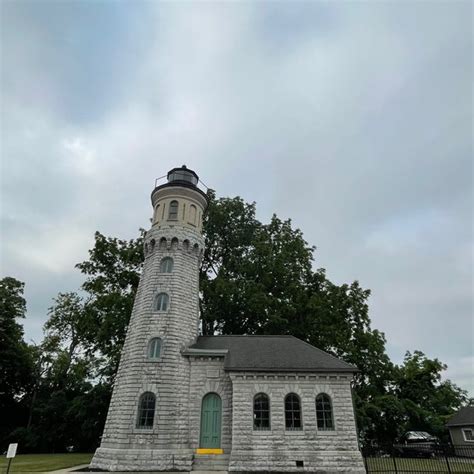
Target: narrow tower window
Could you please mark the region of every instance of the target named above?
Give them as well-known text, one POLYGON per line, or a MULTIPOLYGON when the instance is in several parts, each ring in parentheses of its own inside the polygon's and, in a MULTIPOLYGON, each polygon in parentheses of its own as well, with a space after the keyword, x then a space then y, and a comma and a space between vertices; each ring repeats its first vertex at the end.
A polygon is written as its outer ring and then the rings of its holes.
POLYGON ((151 339, 148 345, 148 358, 153 359, 158 359, 160 358, 161 350, 162 343, 161 338, 155 338, 151 339))
POLYGON ((300 430, 302 427, 301 410, 299 397, 293 393, 289 393, 285 398, 285 425, 287 430, 300 430))
POLYGON ((270 430, 270 408, 269 397, 263 393, 258 393, 254 398, 254 430, 270 430))
POLYGON ((333 416, 332 409, 331 399, 327 394, 321 393, 316 398, 316 405, 317 427, 320 430, 334 430, 333 416))
POLYGON ((158 311, 167 311, 169 303, 169 298, 167 294, 165 293, 160 293, 156 295, 155 302, 155 310, 158 311))
POLYGON ((160 265, 160 272, 163 273, 171 273, 173 269, 173 259, 170 257, 166 257, 162 259, 160 265))
POLYGON ((153 429, 153 424, 156 398, 154 394, 150 392, 146 392, 141 395, 139 402, 139 406, 137 418, 137 428, 148 429, 153 429))
POLYGON ((178 208, 179 206, 178 201, 174 200, 172 201, 171 201, 168 215, 168 219, 171 220, 177 220, 178 216, 178 208))
POLYGON ((191 205, 190 207, 189 216, 189 222, 193 224, 197 223, 196 222, 196 219, 197 209, 195 205, 191 205))

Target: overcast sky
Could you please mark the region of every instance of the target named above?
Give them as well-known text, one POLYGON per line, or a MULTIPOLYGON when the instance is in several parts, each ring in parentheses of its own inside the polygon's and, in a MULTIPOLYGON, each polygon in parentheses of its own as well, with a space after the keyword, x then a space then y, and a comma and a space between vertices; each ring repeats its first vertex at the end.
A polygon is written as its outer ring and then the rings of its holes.
POLYGON ((2 180, 1 193, 2 273, 25 281, 28 313, 24 325, 27 338, 40 342, 47 311, 56 293, 77 290, 83 279, 73 265, 87 258, 95 231, 126 239, 137 236, 139 227, 148 227, 151 214, 150 195, 155 178, 184 163, 196 170, 204 182, 222 196, 239 196, 257 203, 258 217, 266 222, 274 211, 280 218, 291 218, 310 244, 318 246, 315 267, 326 267, 329 278, 338 284, 358 279, 363 287, 371 289, 370 310, 373 326, 385 332, 390 356, 400 363, 406 350, 420 350, 449 364, 447 376, 474 394, 473 319, 472 2, 304 2, 166 3, 133 1, 2 2, 1 150, 2 180))

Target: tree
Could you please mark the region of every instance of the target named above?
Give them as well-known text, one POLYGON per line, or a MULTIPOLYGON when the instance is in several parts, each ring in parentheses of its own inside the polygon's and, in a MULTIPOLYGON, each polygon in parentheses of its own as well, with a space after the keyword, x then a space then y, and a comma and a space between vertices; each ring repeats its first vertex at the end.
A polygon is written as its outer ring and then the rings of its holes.
POLYGON ((467 392, 459 388, 449 380, 441 381, 441 373, 448 367, 437 359, 430 359, 421 351, 407 352, 403 364, 397 367, 395 378, 395 386, 394 393, 402 402, 405 415, 405 425, 402 430, 422 430, 441 437, 446 436, 445 425, 452 413, 461 407, 467 400, 467 392))
POLYGON ((12 440, 21 441, 23 451, 38 452, 52 451, 57 452, 65 451, 67 446, 72 446, 76 449, 91 450, 96 447, 104 424, 111 390, 110 384, 105 384, 95 379, 97 362, 94 355, 87 353, 86 348, 87 341, 84 337, 85 305, 82 299, 75 293, 64 293, 58 295, 48 312, 49 318, 44 326, 45 338, 41 345, 34 348, 35 360, 35 379, 30 391, 26 394, 25 399, 30 407, 27 426, 16 429, 10 436, 12 440))
POLYGON ((87 278, 82 287, 88 295, 88 299, 85 305, 81 328, 85 346, 89 354, 100 353, 104 358, 101 365, 101 375, 112 379, 118 367, 121 348, 124 342, 126 331, 130 317, 143 263, 143 241, 144 231, 140 229, 140 237, 128 241, 106 237, 99 232, 95 232, 95 241, 94 246, 89 252, 89 260, 76 265, 87 278))
POLYGON ((32 382, 33 362, 32 355, 27 345, 23 340, 23 329, 17 320, 25 317, 26 309, 26 304, 23 294, 25 284, 11 277, 5 277, 0 282, 0 414, 2 421, 0 431, 1 440, 15 424, 24 420, 25 412, 19 404, 32 382))

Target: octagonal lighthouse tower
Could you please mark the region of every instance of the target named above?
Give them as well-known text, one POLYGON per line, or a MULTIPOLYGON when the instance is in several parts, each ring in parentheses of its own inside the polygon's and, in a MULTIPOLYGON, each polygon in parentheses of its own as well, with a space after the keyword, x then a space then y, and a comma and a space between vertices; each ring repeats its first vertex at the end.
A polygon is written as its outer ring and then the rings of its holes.
POLYGON ((204 247, 202 232, 202 217, 207 204, 206 194, 197 187, 198 175, 184 166, 169 171, 166 184, 155 187, 151 195, 153 210, 152 228, 146 233, 144 244, 145 260, 121 357, 100 448, 96 452, 90 466, 112 471, 125 470, 191 470, 193 455, 189 440, 189 398, 190 368, 189 361, 181 352, 197 340, 199 319, 199 266, 204 247))

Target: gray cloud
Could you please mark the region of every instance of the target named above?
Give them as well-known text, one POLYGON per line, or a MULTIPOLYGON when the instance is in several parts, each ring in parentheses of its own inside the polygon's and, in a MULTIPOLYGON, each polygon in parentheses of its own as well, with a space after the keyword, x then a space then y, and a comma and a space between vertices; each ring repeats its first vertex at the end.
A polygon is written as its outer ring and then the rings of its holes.
POLYGON ((95 230, 129 239, 149 223, 149 195, 155 178, 182 162, 196 169, 206 183, 225 196, 239 195, 258 204, 259 217, 266 220, 274 211, 283 218, 291 217, 310 243, 318 246, 315 267, 326 267, 329 277, 340 283, 357 279, 372 291, 371 310, 374 326, 386 332, 390 354, 400 361, 405 350, 419 349, 450 364, 447 375, 473 392, 472 210, 471 4, 467 2, 347 3, 141 3, 3 3, 2 54, 2 271, 26 281, 28 303, 27 336, 39 339, 47 308, 58 291, 75 290, 82 280, 73 264, 86 258, 95 230))

